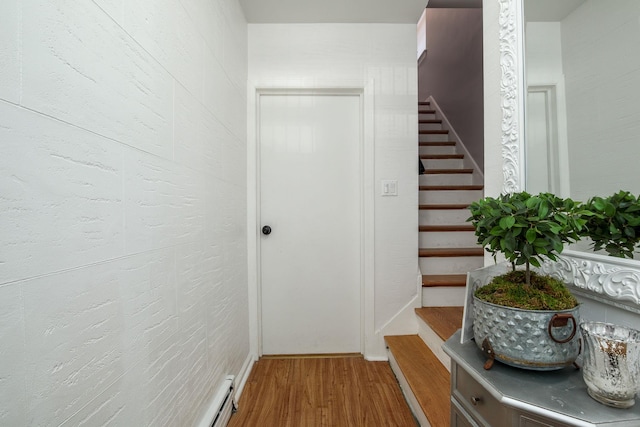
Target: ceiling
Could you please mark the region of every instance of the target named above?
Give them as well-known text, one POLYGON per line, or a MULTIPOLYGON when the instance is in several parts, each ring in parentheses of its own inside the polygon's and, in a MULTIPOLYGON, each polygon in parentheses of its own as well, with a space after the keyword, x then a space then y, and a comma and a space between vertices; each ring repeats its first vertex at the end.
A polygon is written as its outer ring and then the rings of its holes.
POLYGON ((412 23, 416 24, 429 0, 286 0, 240 0, 248 23, 412 23))
POLYGON ((525 0, 524 5, 524 9, 525 21, 530 22, 552 22, 561 21, 586 0, 525 0))

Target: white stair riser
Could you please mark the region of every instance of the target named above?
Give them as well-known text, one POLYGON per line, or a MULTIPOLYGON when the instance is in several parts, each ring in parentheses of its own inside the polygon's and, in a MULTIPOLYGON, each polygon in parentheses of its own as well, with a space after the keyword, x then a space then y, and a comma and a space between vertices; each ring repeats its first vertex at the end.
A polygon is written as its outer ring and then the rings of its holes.
POLYGON ((419 147, 419 154, 456 154, 456 151, 455 146, 430 146, 426 147, 422 146, 423 147, 419 147))
POLYGON ((432 352, 449 372, 451 363, 450 358, 443 350, 442 345, 444 342, 423 319, 418 316, 418 335, 432 352))
POLYGON ((420 269, 422 274, 462 274, 474 270, 483 266, 484 260, 484 256, 479 256, 475 257, 420 257, 419 260, 420 269))
POLYGON ((463 306, 466 292, 466 287, 422 287, 422 306, 425 307, 459 306, 463 306))
POLYGON ((481 199, 483 194, 482 190, 458 190, 454 191, 419 191, 419 204, 455 204, 470 203, 481 199))
POLYGON ((419 248, 454 248, 473 247, 477 245, 477 239, 473 231, 441 231, 419 232, 419 248))
POLYGON ((466 209, 439 210, 419 210, 419 224, 424 225, 449 225, 466 224, 466 219, 471 216, 470 212, 466 209))
POLYGON ((434 142, 447 141, 451 140, 448 138, 450 138, 448 134, 420 134, 419 137, 419 141, 424 142, 434 142))
POLYGON ((472 174, 422 174, 419 179, 420 185, 472 185, 472 174))
POLYGON ((440 123, 419 123, 419 130, 441 130, 442 128, 442 124, 440 123))
POLYGON ((421 159, 422 163, 425 168, 440 169, 454 169, 463 167, 463 159, 421 159))
POLYGON ((420 113, 419 116, 419 120, 431 120, 436 119, 436 117, 435 113, 426 114, 422 113, 420 113))

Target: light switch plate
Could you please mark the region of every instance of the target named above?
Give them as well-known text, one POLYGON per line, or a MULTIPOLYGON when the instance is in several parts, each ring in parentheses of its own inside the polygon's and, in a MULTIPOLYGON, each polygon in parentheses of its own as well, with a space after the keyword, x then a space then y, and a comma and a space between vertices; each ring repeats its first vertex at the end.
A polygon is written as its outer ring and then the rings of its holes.
POLYGON ((398 187, 397 180, 381 180, 381 195, 384 196, 397 196, 398 194, 398 187))

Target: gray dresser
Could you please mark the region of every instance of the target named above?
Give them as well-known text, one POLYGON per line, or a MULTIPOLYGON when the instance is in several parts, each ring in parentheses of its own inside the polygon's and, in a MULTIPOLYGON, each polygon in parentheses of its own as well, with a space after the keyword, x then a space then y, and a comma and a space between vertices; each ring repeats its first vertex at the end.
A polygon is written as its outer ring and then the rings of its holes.
POLYGON ((557 371, 542 372, 512 368, 496 361, 490 371, 482 369, 486 359, 473 341, 460 344, 460 330, 443 345, 444 350, 451 358, 451 426, 531 427, 566 426, 640 427, 640 397, 631 409, 617 409, 604 406, 588 396, 581 372, 573 367, 557 371))

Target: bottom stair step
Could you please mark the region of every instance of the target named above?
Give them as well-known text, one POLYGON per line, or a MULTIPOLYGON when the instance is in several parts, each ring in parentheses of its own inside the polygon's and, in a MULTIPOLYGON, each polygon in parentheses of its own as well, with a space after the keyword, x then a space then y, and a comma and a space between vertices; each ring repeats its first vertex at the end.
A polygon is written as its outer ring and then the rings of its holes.
MULTIPOLYGON (((429 424, 434 427, 448 426, 450 421, 450 377, 449 373, 434 354, 430 350, 418 335, 405 335, 403 336, 386 336, 385 340, 390 353, 390 359, 394 368, 400 370, 395 374, 405 379, 400 383, 407 382, 409 390, 403 391, 407 394, 411 394, 420 408, 413 408, 415 412, 422 411, 423 416, 416 412, 418 420, 426 418, 429 424)), ((408 395, 408 400, 413 400, 408 395)))

